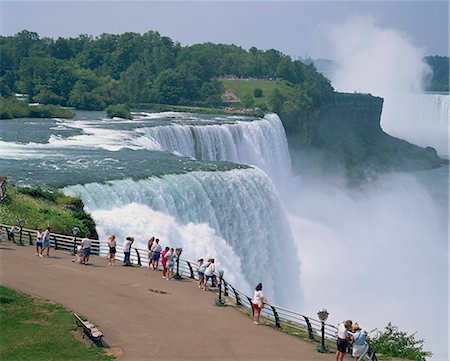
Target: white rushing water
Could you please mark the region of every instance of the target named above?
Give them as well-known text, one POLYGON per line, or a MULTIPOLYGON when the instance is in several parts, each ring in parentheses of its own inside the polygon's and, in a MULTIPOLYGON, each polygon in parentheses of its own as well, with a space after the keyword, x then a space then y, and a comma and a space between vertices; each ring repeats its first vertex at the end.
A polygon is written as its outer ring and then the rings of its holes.
POLYGON ((187 125, 183 124, 165 125, 142 128, 138 131, 158 145, 160 149, 174 152, 200 160, 224 160, 256 166, 264 170, 270 175, 276 175, 285 176, 290 168, 290 158, 283 126, 277 114, 268 114, 263 119, 252 121, 240 121, 231 124, 207 125, 187 125))
POLYGON ((88 211, 92 213, 103 239, 110 233, 116 233, 122 240, 129 232, 135 236, 138 247, 145 248, 147 239, 155 234, 163 240, 163 244, 183 247, 187 259, 195 259, 199 257, 215 256, 220 266, 226 269, 230 281, 236 280, 236 286, 242 286, 247 293, 257 282, 263 282, 268 296, 273 300, 288 304, 291 299, 300 300, 299 263, 295 244, 291 236, 284 210, 278 198, 278 194, 269 178, 259 169, 246 169, 221 172, 193 172, 177 175, 173 174, 136 181, 129 179, 113 181, 103 184, 96 183, 65 187, 64 193, 81 196, 88 211), (286 264, 289 264, 289 272, 286 272, 286 264))

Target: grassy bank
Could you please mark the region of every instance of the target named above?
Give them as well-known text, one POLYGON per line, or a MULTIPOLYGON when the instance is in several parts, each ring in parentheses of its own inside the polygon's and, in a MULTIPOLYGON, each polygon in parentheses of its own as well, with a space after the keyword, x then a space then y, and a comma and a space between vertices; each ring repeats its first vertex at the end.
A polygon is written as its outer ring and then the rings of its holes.
POLYGON ((216 114, 239 115, 247 115, 252 116, 263 117, 265 113, 261 111, 247 112, 243 113, 238 111, 228 111, 222 108, 203 107, 193 106, 171 105, 163 104, 143 103, 131 105, 131 111, 141 111, 164 112, 182 112, 204 114, 216 114))
POLYGON ((220 79, 221 82, 226 90, 234 94, 242 100, 246 97, 250 96, 253 98, 254 106, 272 110, 272 105, 270 99, 276 88, 282 93, 289 92, 289 87, 287 81, 277 80, 264 80, 230 79, 220 79), (254 97, 254 88, 258 88, 262 90, 262 97, 254 97))
POLYGON ((105 355, 101 349, 94 346, 89 348, 75 338, 72 332, 77 328, 72 313, 60 305, 26 295, 0 285, 0 316, 1 322, 0 343, 1 347, 0 356, 1 361, 19 360, 23 361, 30 360, 113 360, 113 358, 105 355))
POLYGON ((82 200, 76 197, 68 197, 58 192, 53 192, 37 187, 32 188, 18 187, 7 183, 7 197, 4 201, 0 203, 0 218, 2 223, 13 225, 18 223, 19 218, 26 221, 25 228, 31 228, 36 229, 38 226, 44 229, 48 225, 52 227, 52 231, 56 233, 71 234, 72 227, 79 227, 82 235, 89 232, 92 238, 96 238, 95 224, 90 215, 84 212, 82 200))

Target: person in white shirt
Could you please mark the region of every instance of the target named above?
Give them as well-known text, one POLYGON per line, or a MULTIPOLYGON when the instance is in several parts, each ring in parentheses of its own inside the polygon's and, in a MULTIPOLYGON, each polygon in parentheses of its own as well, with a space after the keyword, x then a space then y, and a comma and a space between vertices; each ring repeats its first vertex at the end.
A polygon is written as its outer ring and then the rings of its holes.
POLYGON ((129 236, 128 236, 124 242, 123 245, 124 258, 123 263, 124 261, 124 266, 129 266, 131 265, 130 258, 131 246, 134 241, 134 238, 129 236))
POLYGON ((204 290, 208 290, 207 289, 208 280, 211 279, 212 286, 214 286, 215 276, 214 274, 215 270, 215 260, 212 258, 211 257, 208 261, 208 265, 206 268, 204 273, 205 277, 204 286, 204 290))
POLYGON ((36 252, 35 256, 38 256, 43 257, 41 253, 43 249, 43 235, 42 228, 39 227, 36 233, 36 252))
POLYGON ((166 261, 166 266, 167 270, 166 274, 167 276, 167 280, 173 279, 174 275, 174 265, 175 253, 174 248, 171 248, 170 250, 165 253, 164 257, 166 261))
POLYGON ((352 322, 351 320, 347 320, 339 325, 338 329, 337 338, 337 342, 336 361, 343 361, 344 356, 348 345, 348 337, 349 339, 348 329, 352 327, 352 322))
POLYGON ((159 262, 161 251, 162 253, 162 247, 163 246, 159 245, 159 239, 156 239, 153 244, 151 248, 152 254, 151 264, 154 270, 158 269, 159 262))
POLYGON ((269 304, 262 291, 262 283, 258 283, 258 284, 255 289, 254 296, 252 300, 253 315, 254 319, 254 325, 258 325, 260 321, 259 320, 261 311, 264 306, 264 304, 269 304))
POLYGON ((49 225, 44 232, 42 236, 43 242, 43 247, 40 253, 42 255, 44 250, 47 249, 47 257, 49 257, 50 241, 50 233, 51 229, 49 225))
POLYGON ((87 264, 87 263, 89 259, 91 248, 90 250, 91 245, 90 234, 86 234, 84 239, 82 239, 81 244, 83 251, 83 258, 81 262, 83 264, 87 264))

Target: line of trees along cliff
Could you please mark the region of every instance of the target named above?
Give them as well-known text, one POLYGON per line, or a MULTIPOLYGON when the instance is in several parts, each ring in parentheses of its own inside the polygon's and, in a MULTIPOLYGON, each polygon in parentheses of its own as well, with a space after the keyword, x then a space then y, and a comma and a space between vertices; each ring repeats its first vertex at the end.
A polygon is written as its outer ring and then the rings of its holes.
POLYGON ((222 76, 269 78, 280 78, 289 82, 292 89, 289 100, 281 94, 274 98, 275 110, 281 110, 282 105, 287 102, 306 109, 317 107, 332 97, 334 92, 329 81, 315 70, 314 65, 307 65, 274 49, 263 51, 253 48, 246 50, 238 46, 208 43, 182 47, 179 43, 152 31, 143 34, 125 33, 120 35, 104 34, 97 37, 82 35, 75 38, 40 38, 38 34, 25 30, 13 36, 0 36, 0 93, 5 97, 18 93, 28 94, 30 101, 46 104, 55 104, 89 110, 101 110, 112 104, 158 103, 180 105, 202 105, 215 106, 221 104, 222 85, 216 78, 222 76))

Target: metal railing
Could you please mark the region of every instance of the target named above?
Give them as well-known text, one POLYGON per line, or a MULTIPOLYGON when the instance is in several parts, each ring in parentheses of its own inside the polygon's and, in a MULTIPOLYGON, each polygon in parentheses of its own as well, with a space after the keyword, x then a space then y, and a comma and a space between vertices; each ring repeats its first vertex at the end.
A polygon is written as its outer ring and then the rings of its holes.
MULTIPOLYGON (((261 317, 267 325, 274 327, 290 334, 297 335, 303 334, 310 340, 319 340, 321 336, 322 324, 320 320, 295 312, 274 304, 269 304, 261 310, 261 317)), ((216 278, 222 282, 218 286, 222 287, 224 296, 237 306, 243 309, 248 313, 253 315, 252 298, 241 291, 237 289, 223 278, 221 279, 217 273, 216 278)), ((51 233, 51 246, 59 250, 63 250, 75 252, 76 247, 81 243, 81 238, 59 234, 51 233)), ((179 258, 176 261, 174 272, 178 271, 180 275, 198 281, 197 264, 194 262, 179 258)), ((130 259, 131 263, 137 266, 145 266, 149 264, 148 251, 141 248, 131 247, 132 251, 130 255, 130 259)), ((331 350, 335 351, 338 327, 325 323, 325 328, 324 332, 327 345, 331 350)), ((96 240, 91 240, 91 254, 105 256, 110 252, 107 243, 96 240)), ((24 228, 20 230, 20 239, 17 243, 23 245, 23 239, 27 238, 30 245, 34 244, 36 230, 24 228)), ((370 360, 375 361, 376 357, 375 353, 367 343, 365 354, 358 360, 370 360)), ((116 247, 116 259, 120 261, 124 260, 124 254, 121 247, 116 247)), ((14 227, 0 223, 0 233, 3 227, 7 233, 14 227)), ((161 262, 159 262, 159 269, 162 268, 161 262)))
MULTIPOLYGON (((22 246, 26 244, 31 245, 35 244, 36 238, 36 234, 37 230, 30 229, 26 228, 17 228, 11 237, 9 235, 9 231, 13 229, 15 226, 0 224, 0 230, 4 229, 8 238, 12 240, 15 243, 22 246)), ((74 253, 78 245, 80 245, 81 239, 83 238, 53 233, 50 233, 50 246, 58 250, 65 250, 74 253)), ((96 255, 100 255, 100 242, 97 240, 91 240, 91 254, 96 255)))

